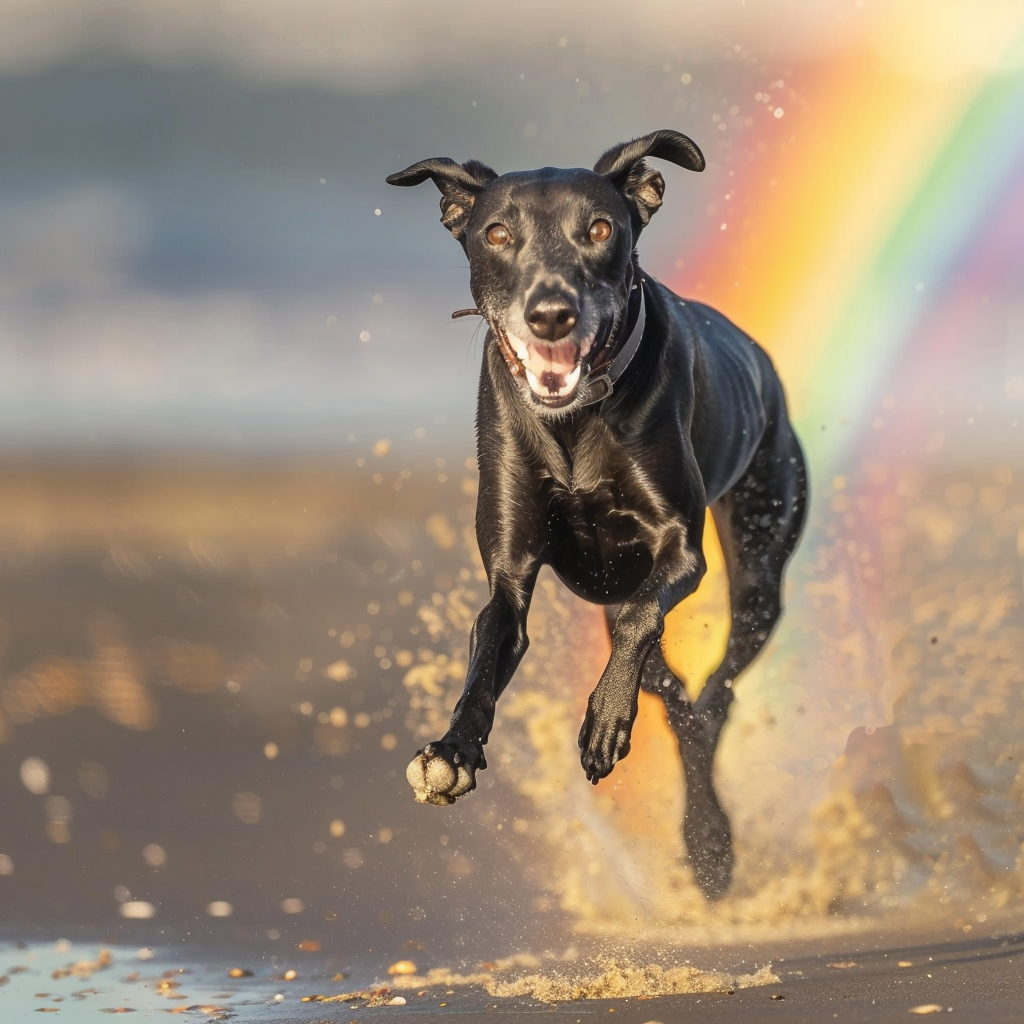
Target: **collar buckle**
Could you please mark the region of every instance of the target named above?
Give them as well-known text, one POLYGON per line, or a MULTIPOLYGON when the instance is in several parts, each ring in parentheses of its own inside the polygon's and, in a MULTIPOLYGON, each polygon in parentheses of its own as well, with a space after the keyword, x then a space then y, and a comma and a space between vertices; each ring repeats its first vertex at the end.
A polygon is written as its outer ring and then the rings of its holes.
POLYGON ((581 404, 585 406, 595 404, 608 398, 613 392, 614 387, 612 379, 607 372, 588 380, 589 392, 587 400, 581 404))

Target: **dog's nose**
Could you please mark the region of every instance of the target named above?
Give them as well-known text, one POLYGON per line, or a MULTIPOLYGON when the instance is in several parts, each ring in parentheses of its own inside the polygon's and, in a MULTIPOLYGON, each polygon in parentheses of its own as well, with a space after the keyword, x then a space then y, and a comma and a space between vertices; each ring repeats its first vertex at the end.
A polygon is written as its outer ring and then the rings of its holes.
POLYGON ((570 333, 579 318, 579 310, 565 295, 548 295, 535 302, 526 314, 526 321, 536 338, 551 342, 558 341, 570 333))

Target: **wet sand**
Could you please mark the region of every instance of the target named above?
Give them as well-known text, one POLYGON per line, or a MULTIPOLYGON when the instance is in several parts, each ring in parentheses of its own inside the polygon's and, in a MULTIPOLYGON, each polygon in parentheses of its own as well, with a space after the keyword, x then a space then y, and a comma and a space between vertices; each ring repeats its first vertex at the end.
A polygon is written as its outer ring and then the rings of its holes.
POLYGON ((603 1019, 643 1024, 692 1018, 724 1022, 776 1019, 794 1022, 838 1021, 901 1022, 921 1016, 1003 1024, 1018 1021, 1024 985, 1020 964, 1024 951, 1024 936, 1018 934, 959 940, 952 936, 897 935, 881 935, 866 945, 793 944, 772 968, 779 980, 770 984, 736 988, 724 987, 686 994, 546 1002, 529 995, 495 997, 479 984, 453 983, 410 988, 396 987, 390 977, 357 994, 323 957, 284 957, 286 963, 262 964, 240 954, 228 959, 224 950, 139 950, 59 943, 0 947, 5 971, 2 997, 6 1020, 25 1019, 31 1012, 50 1012, 72 1021, 104 1019, 99 1014, 182 1014, 186 1019, 254 1021, 264 1024, 389 1020, 428 1015, 454 1023, 492 1018, 497 1013, 526 1019, 536 1017, 562 1024, 603 1019))
MULTIPOLYGON (((819 502, 807 549, 792 569, 787 624, 743 688, 724 740, 718 778, 735 824, 739 862, 734 892, 712 907, 697 894, 680 853, 681 775, 657 704, 644 702, 632 755, 596 790, 585 784, 574 754, 579 717, 607 650, 599 615, 544 577, 531 620, 532 651, 502 705, 479 789, 449 810, 414 805, 403 771, 416 746, 435 736, 460 686, 468 625, 485 592, 471 542, 474 477, 464 451, 369 438, 330 462, 36 464, 0 466, 0 802, 0 933, 5 941, 0 1002, 19 1013, 51 1006, 68 1018, 105 1009, 221 1006, 238 1020, 350 1020, 424 1011, 470 1016, 501 1010, 575 1021, 601 1014, 648 1022, 698 1012, 708 1019, 905 1019, 912 1006, 940 1005, 979 1020, 1005 1020, 1021 996, 1017 965, 1024 879, 1022 621, 1019 540, 1024 536, 1024 487, 1011 468, 887 471, 875 501, 902 494, 870 548, 841 525, 866 492, 840 486, 819 502), (386 983, 406 1006, 300 1002, 303 996, 365 992, 386 983), (51 972, 92 957, 109 942, 115 963, 86 979, 51 972), (182 970, 186 998, 165 1002, 161 972, 182 970), (780 982, 717 992, 768 968, 780 982), (576 992, 619 994, 613 1001, 541 1002, 576 992), (859 589, 853 565, 879 572, 885 587, 859 589), (403 958, 417 965, 411 989, 387 968, 403 958), (229 987, 223 980, 234 965, 254 971, 229 987)), ((693 687, 721 635, 721 581, 713 574, 685 615, 677 612, 667 651, 693 687)))

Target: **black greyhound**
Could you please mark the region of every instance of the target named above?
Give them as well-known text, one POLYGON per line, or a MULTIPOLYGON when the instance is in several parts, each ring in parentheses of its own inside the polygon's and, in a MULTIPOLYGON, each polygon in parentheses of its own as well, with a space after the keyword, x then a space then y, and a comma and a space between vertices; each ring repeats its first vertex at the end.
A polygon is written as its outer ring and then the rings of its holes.
POLYGON ((719 898, 730 885, 733 863, 731 827, 713 789, 713 759, 736 679, 763 647, 780 617, 783 571, 803 528, 807 490, 805 461, 787 415, 783 389, 766 353, 715 309, 681 299, 640 270, 635 249, 639 234, 662 203, 664 179, 644 163, 651 156, 700 172, 705 160, 692 140, 669 129, 608 149, 592 170, 551 168, 500 175, 478 161, 424 160, 386 179, 391 185, 412 186, 431 178, 441 192, 442 220, 469 256, 471 292, 488 326, 478 398, 479 494, 475 527, 491 594, 472 629, 467 680, 445 736, 421 750, 406 773, 419 801, 447 805, 474 787, 499 698, 527 649, 526 618, 539 568, 548 563, 574 594, 605 606, 612 639, 611 658, 591 696, 578 740, 584 772, 595 785, 628 753, 640 688, 661 696, 679 743, 687 786, 683 835, 696 880, 707 898, 719 898), (696 589, 706 569, 702 540, 706 507, 712 507, 728 571, 732 624, 725 656, 692 704, 664 659, 660 644, 667 612, 696 589))

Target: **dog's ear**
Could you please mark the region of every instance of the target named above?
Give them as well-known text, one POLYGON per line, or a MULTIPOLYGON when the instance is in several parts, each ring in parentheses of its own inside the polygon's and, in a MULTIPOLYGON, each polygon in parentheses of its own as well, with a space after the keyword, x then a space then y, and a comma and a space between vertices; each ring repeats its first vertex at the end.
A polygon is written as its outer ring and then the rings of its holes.
POLYGON ((417 185, 431 178, 441 193, 442 224, 449 229, 456 240, 461 238, 478 193, 498 176, 494 170, 479 161, 471 160, 461 165, 448 158, 431 158, 412 165, 404 170, 389 176, 386 180, 388 184, 407 187, 417 185))
POLYGON ((595 164, 594 171, 602 175, 623 192, 627 199, 633 206, 640 221, 640 227, 645 226, 658 208, 662 205, 665 185, 661 172, 649 170, 645 162, 646 156, 664 159, 690 170, 699 172, 705 168, 705 161, 701 151, 692 140, 676 131, 664 129, 619 145, 606 151, 595 164))

